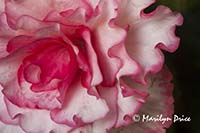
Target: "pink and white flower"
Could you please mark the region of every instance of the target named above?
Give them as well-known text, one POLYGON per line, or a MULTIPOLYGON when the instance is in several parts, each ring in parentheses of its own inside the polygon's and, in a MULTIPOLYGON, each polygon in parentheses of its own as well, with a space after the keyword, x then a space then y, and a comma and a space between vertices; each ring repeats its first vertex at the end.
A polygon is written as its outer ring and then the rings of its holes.
POLYGON ((139 112, 152 113, 162 113, 168 116, 172 116, 173 110, 172 85, 170 83, 171 77, 167 69, 163 67, 164 59, 161 49, 166 51, 173 52, 177 49, 179 43, 179 39, 174 33, 175 27, 182 24, 182 16, 163 6, 158 6, 156 10, 148 14, 144 14, 144 9, 154 3, 154 0, 0 0, 0 82, 1 86, 0 101, 1 105, 0 112, 0 131, 3 133, 10 133, 14 132, 21 133, 25 132, 32 133, 66 133, 70 132, 75 133, 102 133, 110 131, 112 129, 127 126, 123 131, 140 133, 153 131, 158 133, 166 131, 162 127, 169 127, 170 123, 163 125, 156 123, 148 125, 144 123, 134 123, 132 117, 139 112), (156 107, 150 109, 149 106, 156 107))

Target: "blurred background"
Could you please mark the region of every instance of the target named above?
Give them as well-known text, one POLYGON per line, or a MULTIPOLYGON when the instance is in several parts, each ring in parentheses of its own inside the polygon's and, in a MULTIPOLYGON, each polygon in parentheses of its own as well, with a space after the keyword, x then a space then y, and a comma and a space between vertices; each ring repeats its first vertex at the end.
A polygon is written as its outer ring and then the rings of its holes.
POLYGON ((181 37, 181 41, 179 49, 174 53, 172 54, 165 52, 166 63, 169 68, 172 72, 174 76, 174 80, 173 80, 175 87, 174 86, 175 108, 175 114, 187 116, 191 117, 191 122, 185 122, 173 123, 171 127, 167 131, 167 133, 200 133, 200 75, 200 0, 157 0, 156 4, 152 6, 147 10, 151 10, 160 4, 165 5, 169 7, 174 11, 181 12, 184 17, 184 22, 183 26, 177 28, 176 34, 181 37))

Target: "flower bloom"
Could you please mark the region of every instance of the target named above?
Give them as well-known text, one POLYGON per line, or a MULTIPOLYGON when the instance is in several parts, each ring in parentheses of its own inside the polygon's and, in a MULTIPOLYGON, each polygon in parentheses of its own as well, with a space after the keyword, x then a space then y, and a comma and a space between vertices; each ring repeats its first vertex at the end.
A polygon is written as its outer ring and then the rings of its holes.
POLYGON ((165 132, 164 128, 169 127, 171 122, 163 124, 159 122, 141 123, 143 122, 133 122, 132 117, 138 113, 144 113, 153 115, 162 114, 169 117, 173 114, 173 103, 172 90, 173 86, 170 82, 172 77, 167 68, 163 68, 164 59, 161 49, 166 51, 173 52, 177 49, 179 43, 179 39, 174 33, 175 27, 182 24, 182 15, 173 12, 166 7, 162 6, 158 6, 156 10, 148 14, 144 13, 144 9, 154 3, 154 0, 0 0, 0 102, 1 106, 0 111, 0 129, 1 133, 66 133, 70 132, 75 133, 105 133, 109 131, 113 132, 117 131, 142 133, 147 132, 165 132))

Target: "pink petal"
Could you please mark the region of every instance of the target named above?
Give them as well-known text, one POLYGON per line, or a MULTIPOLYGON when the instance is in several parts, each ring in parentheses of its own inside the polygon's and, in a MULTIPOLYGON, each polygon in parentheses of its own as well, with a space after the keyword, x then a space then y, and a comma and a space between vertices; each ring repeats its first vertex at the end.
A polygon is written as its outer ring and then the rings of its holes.
POLYGON ((50 116, 50 112, 46 110, 36 109, 21 108, 13 104, 7 99, 5 99, 6 104, 10 115, 14 118, 18 118, 19 120, 19 124, 22 129, 27 132, 35 132, 40 133, 40 132, 44 133, 53 131, 56 132, 66 132, 70 130, 71 128, 65 125, 55 123, 55 122, 51 120, 50 116))
POLYGON ((92 96, 87 93, 87 89, 82 86, 79 79, 77 79, 77 80, 68 90, 65 97, 62 109, 59 109, 51 112, 52 119, 58 123, 61 123, 66 124, 70 126, 76 127, 84 124, 93 122, 105 116, 108 111, 108 108, 104 100, 100 99, 98 99, 94 96, 92 96))
POLYGON ((13 30, 12 27, 11 29, 7 23, 7 18, 6 14, 3 13, 1 14, 0 15, 0 58, 3 57, 4 57, 10 53, 22 47, 26 46, 32 42, 36 39, 47 37, 51 36, 51 37, 55 38, 59 33, 58 30, 59 28, 57 24, 53 23, 42 22, 33 18, 29 16, 24 16, 19 19, 17 23, 17 30, 13 30))
POLYGON ((56 22, 61 23, 65 25, 85 25, 85 23, 93 17, 95 16, 95 10, 99 3, 99 0, 73 0, 75 1, 62 2, 66 4, 65 5, 63 4, 65 6, 64 11, 60 12, 56 11, 51 12, 46 16, 44 20, 50 22, 56 22))
MULTIPOLYGON (((40 21, 33 18, 29 16, 23 16, 18 20, 17 25, 16 23, 18 29, 14 31, 14 29, 10 34, 12 35, 12 39, 10 36, 8 44, 6 44, 7 46, 7 51, 10 53, 21 48, 31 44, 32 43, 36 40, 39 40, 43 38, 47 38, 51 37, 52 39, 56 39, 60 38, 58 37, 59 35, 62 36, 60 32, 60 28, 58 24, 54 23, 40 21)), ((1 31, 4 32, 4 30, 1 31)), ((7 28, 6 26, 5 28, 7 28)))
POLYGON ((26 78, 28 82, 36 84, 40 82, 41 78, 40 80, 41 71, 40 67, 36 65, 32 64, 28 65, 24 71, 25 80, 26 78))
POLYGON ((109 52, 109 53, 111 57, 120 59, 121 67, 118 72, 116 76, 117 79, 119 80, 121 76, 130 75, 134 76, 135 75, 139 74, 141 71, 139 65, 133 60, 128 56, 130 55, 128 55, 123 43, 122 44, 116 45, 111 48, 109 52))
POLYGON ((98 120, 97 120, 90 124, 86 125, 82 127, 77 128, 73 130, 72 129, 72 133, 81 133, 79 132, 88 133, 94 133, 92 132, 99 133, 105 133, 109 131, 114 126, 116 122, 118 117, 117 112, 118 114, 117 105, 118 94, 118 90, 115 86, 113 87, 106 87, 98 86, 98 92, 100 93, 100 97, 104 99, 106 102, 109 108, 109 112, 106 115, 106 116, 98 120))
POLYGON ((95 52, 93 46, 92 48, 91 40, 91 36, 89 31, 87 30, 86 30, 82 32, 83 39, 85 40, 85 44, 87 56, 87 58, 91 68, 90 67, 92 75, 92 80, 90 84, 92 86, 98 85, 102 80, 102 75, 100 69, 98 65, 97 56, 95 52))
POLYGON ((113 0, 109 1, 101 1, 97 9, 98 9, 98 14, 99 16, 95 18, 88 22, 89 28, 90 26, 93 32, 94 30, 94 37, 93 41, 95 50, 99 58, 99 63, 103 76, 103 84, 107 86, 111 86, 114 85, 116 78, 116 74, 118 78, 119 77, 123 75, 130 74, 136 74, 139 70, 137 64, 130 58, 128 56, 125 50, 123 42, 126 36, 126 31, 123 29, 115 25, 113 22, 117 15, 117 2, 113 0), (124 70, 128 68, 129 72, 124 70), (131 67, 129 66, 134 65, 131 67))
POLYGON ((79 8, 82 8, 87 11, 86 13, 86 17, 91 15, 93 11, 94 6, 96 5, 97 1, 91 2, 84 0, 76 0, 72 1, 68 0, 58 0, 60 1, 54 0, 50 0, 42 1, 44 0, 30 1, 23 1, 19 0, 21 1, 7 1, 6 4, 6 12, 8 15, 8 20, 12 27, 15 27, 16 22, 17 22, 20 17, 25 15, 27 16, 31 16, 36 19, 43 20, 49 13, 54 11, 56 12, 60 12, 70 10, 75 10, 79 8))
POLYGON ((4 39, 0 38, 0 58, 2 58, 8 55, 8 52, 6 50, 6 44, 8 40, 6 39, 4 39))
POLYGON ((0 61, 0 83, 1 83, 3 87, 7 85, 5 84, 10 84, 11 81, 12 83, 13 77, 14 79, 17 74, 18 69, 20 64, 22 63, 22 59, 26 56, 25 52, 27 52, 27 51, 23 49, 23 50, 18 51, 14 53, 13 54, 6 57, 7 58, 2 58, 0 61))
POLYGON ((100 1, 101 0, 85 0, 85 2, 89 4, 92 8, 93 9, 95 9, 98 5, 100 1))
POLYGON ((54 3, 52 0, 48 0, 44 1, 43 0, 31 1, 23 1, 19 0, 21 1, 7 1, 6 4, 6 12, 8 16, 8 20, 11 25, 15 24, 20 17, 24 15, 26 15, 31 16, 35 18, 40 19, 44 18, 48 13, 49 12, 53 9, 54 3))
POLYGON ((122 126, 125 126, 131 123, 132 123, 132 116, 136 113, 137 113, 147 96, 147 93, 143 91, 139 91, 134 89, 129 88, 128 86, 123 83, 121 83, 121 87, 117 84, 116 86, 112 87, 105 87, 99 86, 98 89, 99 94, 100 92, 100 97, 106 100, 107 104, 109 108, 109 112, 102 118, 93 122, 93 123, 84 126, 71 131, 73 132, 71 133, 77 133, 81 131, 83 132, 87 131, 89 133, 95 132, 96 133, 104 133, 108 132, 111 128, 122 126))
POLYGON ((155 0, 142 0, 144 1, 138 0, 121 0, 119 3, 118 13, 118 17, 116 19, 116 23, 121 26, 124 27, 128 26, 129 25, 135 25, 133 24, 138 22, 137 21, 141 19, 141 14, 145 8, 146 8, 151 5, 151 4, 155 2, 155 0))
POLYGON ((24 32, 25 35, 34 35, 36 34, 37 37, 38 35, 35 33, 39 32, 41 32, 41 30, 48 29, 50 30, 48 31, 46 31, 46 35, 48 34, 52 34, 52 37, 54 34, 54 37, 57 32, 55 32, 58 28, 58 24, 47 22, 46 22, 36 19, 32 16, 21 16, 16 22, 16 30, 20 30, 24 32), (52 33, 52 31, 53 29, 55 33, 52 33))
POLYGON ((0 129, 1 133, 26 133, 18 126, 5 124, 1 122, 0 123, 0 129))
POLYGON ((149 96, 145 92, 133 89, 121 82, 121 84, 122 85, 118 86, 118 103, 117 101, 118 109, 118 119, 115 125, 115 127, 125 126, 131 123, 133 115, 137 113, 146 100, 147 96, 149 96))
POLYGON ((50 36, 55 38, 55 34, 58 34, 58 29, 59 27, 54 23, 52 23, 42 22, 32 18, 33 17, 28 16, 24 16, 19 19, 17 25, 18 29, 16 30, 11 29, 7 23, 7 17, 5 13, 3 13, 1 14, 0 15, 0 58, 3 57, 4 57, 10 53, 16 50, 29 44, 35 40, 36 39, 38 39, 42 37, 48 37, 50 36))
POLYGON ((73 79, 76 73, 77 69, 77 64, 75 55, 72 49, 69 44, 65 44, 57 40, 46 38, 33 42, 33 44, 31 44, 35 47, 30 51, 34 53, 30 55, 25 58, 22 65, 21 64, 21 68, 25 75, 25 79, 31 82, 32 83, 34 82, 30 81, 30 77, 29 75, 37 74, 38 73, 33 73, 33 71, 29 71, 30 66, 35 66, 40 67, 37 69, 41 69, 41 73, 38 80, 39 80, 38 83, 32 85, 31 89, 36 92, 38 92, 48 90, 52 90, 58 87, 58 83, 56 82, 52 82, 53 79, 64 80, 69 85, 73 79), (51 82, 52 84, 50 88, 44 86, 51 82))
POLYGON ((183 19, 181 15, 171 11, 167 8, 163 6, 159 6, 155 11, 149 14, 143 14, 143 9, 155 1, 151 0, 144 0, 144 2, 132 0, 124 0, 120 5, 119 12, 120 16, 116 19, 116 23, 122 26, 129 26, 127 39, 126 40, 126 48, 130 56, 138 62, 142 66, 143 74, 139 76, 145 83, 144 76, 149 72, 157 72, 161 69, 164 59, 163 55, 160 50, 161 48, 170 52, 174 52, 177 48, 179 43, 179 38, 175 36, 174 30, 176 25, 181 25, 183 19), (124 17, 129 18, 131 19, 125 19, 124 17))
MULTIPOLYGON (((147 80, 148 78, 148 86, 142 86, 138 84, 134 84, 132 83, 133 86, 136 86, 150 94, 149 95, 149 96, 139 112, 141 118, 142 120, 143 114, 156 117, 157 115, 161 115, 162 113, 162 118, 172 118, 173 112, 173 97, 172 93, 173 89, 173 85, 169 82, 172 80, 172 76, 170 72, 169 72, 167 68, 163 68, 159 73, 155 75, 155 74, 148 75, 147 80)), ((119 131, 123 133, 135 132, 138 133, 165 133, 165 128, 167 128, 171 125, 172 121, 169 120, 164 123, 161 122, 163 121, 153 122, 145 122, 139 121, 141 122, 135 122, 132 124, 126 127, 113 130, 114 131, 119 131)))
POLYGON ((1 91, 4 89, 2 88, 4 87, 0 86, 0 105, 1 105, 0 112, 0 121, 4 123, 12 125, 16 125, 18 123, 18 119, 12 119, 8 113, 8 111, 4 101, 4 96, 2 92, 1 91))
POLYGON ((19 86, 18 77, 18 69, 21 64, 23 59, 25 55, 23 50, 21 50, 13 53, 7 57, 0 60, 0 82, 4 88, 3 91, 4 95, 10 100, 17 105, 24 107, 37 108, 46 108, 50 109, 58 107, 60 107, 60 103, 57 98, 58 97, 60 96, 58 89, 50 91, 38 93, 33 92, 30 88, 31 86, 31 84, 27 82, 22 78, 21 81, 21 86, 19 86))
POLYGON ((78 63, 79 68, 82 70, 81 78, 83 86, 87 88, 88 88, 89 92, 88 93, 92 95, 94 95, 98 97, 98 94, 92 88, 96 85, 100 84, 102 81, 102 76, 101 71, 99 67, 98 62, 97 55, 93 47, 92 41, 91 38, 91 30, 84 26, 61 26, 61 29, 64 34, 65 34, 64 38, 65 42, 68 42, 72 47, 76 55, 76 59, 78 63))
POLYGON ((14 37, 11 39, 9 41, 7 45, 7 51, 10 53, 16 50, 18 50, 18 49, 28 45, 29 44, 33 41, 33 40, 34 39, 29 36, 24 35, 20 35, 15 37, 14 37))
POLYGON ((0 16, 0 58, 4 57, 8 55, 8 53, 6 49, 7 49, 7 44, 10 39, 14 36, 15 36, 15 31, 10 28, 7 23, 6 16, 6 14, 5 13, 1 13, 0 16))
POLYGON ((115 124, 118 116, 117 114, 118 112, 117 107, 118 91, 116 87, 99 87, 98 89, 98 93, 99 92, 101 97, 106 100, 107 103, 109 108, 109 111, 105 117, 99 120, 95 121, 92 125, 92 131, 98 133, 105 133, 111 129, 115 124))
POLYGON ((89 89, 89 93, 93 93, 93 95, 96 95, 92 90, 91 88, 96 85, 100 83, 102 81, 102 77, 98 63, 97 56, 94 50, 93 46, 91 42, 91 36, 90 32, 88 28, 83 26, 62 26, 61 29, 62 31, 65 35, 65 41, 70 43, 76 55, 76 59, 78 63, 79 68, 82 70, 81 78, 83 86, 89 89))
MULTIPOLYGON (((146 102, 141 110, 141 112, 147 112, 151 115, 155 116, 161 114, 162 114, 164 118, 168 117, 172 118, 172 116, 174 112, 174 106, 173 89, 173 85, 174 84, 170 83, 172 79, 172 75, 166 67, 164 67, 157 75, 153 75, 148 78, 151 78, 151 81, 149 81, 149 84, 151 84, 151 88, 150 86, 147 90, 150 95, 149 96, 146 102), (159 104, 156 102, 159 101, 159 104), (152 108, 153 107, 155 108, 152 108)), ((172 121, 168 121, 163 124, 161 122, 153 124, 157 124, 158 127, 162 129, 163 127, 167 128, 171 125, 172 121)), ((152 128, 154 127, 153 125, 152 128)))
MULTIPOLYGON (((41 92, 33 92, 31 89, 31 84, 27 83, 26 81, 22 79, 21 86, 21 87, 19 90, 18 88, 16 92, 19 96, 20 97, 12 96, 14 97, 10 100, 13 100, 17 98, 18 102, 17 100, 18 105, 27 107, 32 108, 36 108, 47 109, 51 110, 57 108, 61 108, 61 102, 57 99, 60 97, 60 93, 58 89, 53 90, 49 91, 41 92)), ((7 92, 7 93, 9 93, 8 91, 11 91, 11 89, 9 90, 8 88, 7 92)), ((44 87, 49 87, 48 85, 44 87)), ((6 91, 7 90, 3 91, 6 92, 6 91)))
POLYGON ((57 98, 61 95, 60 94, 58 90, 46 91, 47 92, 36 93, 30 90, 31 85, 24 81, 22 81, 21 86, 22 87, 19 87, 18 82, 16 77, 10 81, 12 81, 12 84, 9 84, 9 80, 8 82, 4 87, 3 93, 9 98, 12 102, 21 107, 38 108, 43 108, 50 109, 59 108, 61 107, 61 103, 59 102, 57 98))
POLYGON ((115 87, 105 87, 99 86, 98 89, 99 94, 100 92, 100 97, 104 99, 106 102, 109 108, 109 112, 106 115, 106 116, 100 119, 95 121, 92 123, 76 129, 72 130, 72 133, 79 133, 81 132, 86 133, 84 132, 90 133, 94 133, 92 132, 99 133, 105 133, 109 131, 115 124, 117 120, 118 114, 117 116, 118 111, 117 109, 117 105, 118 89, 115 87))
POLYGON ((86 21, 86 16, 85 18, 86 11, 82 8, 78 8, 77 10, 73 10, 73 9, 65 11, 61 13, 57 12, 53 11, 55 12, 50 12, 46 18, 45 17, 44 21, 49 22, 54 22, 59 23, 65 25, 84 25, 86 21))
POLYGON ((5 11, 5 0, 1 0, 0 3, 0 14, 5 11))

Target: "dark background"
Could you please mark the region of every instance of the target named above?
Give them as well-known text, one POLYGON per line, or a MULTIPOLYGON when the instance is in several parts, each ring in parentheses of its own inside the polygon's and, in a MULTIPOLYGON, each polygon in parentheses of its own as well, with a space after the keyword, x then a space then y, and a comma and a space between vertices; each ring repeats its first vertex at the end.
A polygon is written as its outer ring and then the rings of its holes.
POLYGON ((174 87, 175 109, 175 114, 180 115, 191 117, 191 122, 185 122, 173 123, 171 127, 167 131, 167 133, 200 133, 200 84, 200 27, 200 0, 157 0, 156 4, 155 4, 149 8, 150 10, 154 8, 159 4, 165 5, 169 7, 174 11, 178 11, 181 12, 184 18, 184 24, 176 29, 176 34, 181 37, 181 41, 180 46, 176 52, 172 54, 165 52, 166 63, 169 68, 172 72, 174 76, 174 87))

